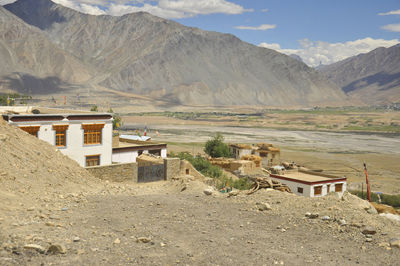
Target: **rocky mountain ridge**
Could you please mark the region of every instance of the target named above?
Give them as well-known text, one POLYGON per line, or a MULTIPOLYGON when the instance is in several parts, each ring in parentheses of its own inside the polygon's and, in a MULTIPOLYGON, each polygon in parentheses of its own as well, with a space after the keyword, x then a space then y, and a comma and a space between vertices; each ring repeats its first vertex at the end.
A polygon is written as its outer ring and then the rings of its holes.
POLYGON ((91 78, 79 85, 92 88, 99 86, 117 91, 128 92, 181 105, 260 105, 283 106, 311 106, 330 103, 342 103, 346 98, 345 94, 335 85, 313 69, 292 58, 269 49, 258 47, 244 42, 232 35, 205 31, 189 27, 142 12, 116 17, 105 15, 98 16, 86 15, 54 3, 49 0, 21 0, 5 6, 5 8, 41 32, 56 46, 79 59, 82 65, 89 66, 91 78))
POLYGON ((349 95, 355 99, 359 99, 369 104, 384 104, 400 101, 400 46, 397 45, 387 48, 380 47, 368 53, 358 55, 330 65, 321 67, 319 70, 339 86, 349 95))
POLYGON ((2 63, 0 66, 0 73, 2 77, 0 81, 0 89, 5 88, 13 89, 27 93, 37 94, 44 93, 51 93, 51 88, 57 88, 63 83, 73 84, 86 82, 91 77, 89 67, 81 63, 79 59, 60 48, 54 44, 39 30, 34 27, 28 25, 0 6, 0 56, 2 63), (43 88, 49 88, 49 90, 43 90, 43 88))

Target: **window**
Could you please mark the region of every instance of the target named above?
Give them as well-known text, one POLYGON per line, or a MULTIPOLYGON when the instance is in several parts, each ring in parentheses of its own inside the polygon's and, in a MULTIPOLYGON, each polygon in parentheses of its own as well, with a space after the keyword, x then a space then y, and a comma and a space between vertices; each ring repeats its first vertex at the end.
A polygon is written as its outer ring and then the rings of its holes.
POLYGON ((315 186, 314 189, 314 195, 321 195, 322 193, 322 186, 315 186))
POLYGON ((82 125, 82 127, 84 130, 84 144, 86 145, 97 144, 101 144, 102 140, 102 129, 104 126, 104 124, 92 124, 88 125, 82 125))
POLYGON ((340 184, 335 184, 335 192, 342 192, 343 188, 343 184, 342 183, 340 184))
POLYGON ((149 154, 156 155, 157 156, 161 156, 161 150, 149 150, 149 154))
POLYGON ((22 126, 19 128, 30 134, 36 137, 38 137, 38 132, 40 128, 40 126, 22 126))
POLYGON ((53 125, 53 131, 54 129, 56 133, 55 136, 55 145, 58 147, 65 147, 66 145, 66 130, 67 130, 69 126, 67 125, 53 125))
POLYGON ((100 165, 100 155, 93 155, 89 156, 86 156, 86 167, 95 166, 100 165))
POLYGON ((303 194, 303 188, 302 187, 298 187, 297 190, 297 192, 303 194))

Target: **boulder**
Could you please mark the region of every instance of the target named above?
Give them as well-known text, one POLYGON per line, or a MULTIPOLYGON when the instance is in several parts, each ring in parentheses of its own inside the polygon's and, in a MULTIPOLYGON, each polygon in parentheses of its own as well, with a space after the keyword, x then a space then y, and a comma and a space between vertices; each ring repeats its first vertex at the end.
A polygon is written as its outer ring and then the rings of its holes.
POLYGON ((395 247, 400 248, 400 238, 394 238, 390 240, 390 245, 391 247, 395 247))
POLYGON ((64 246, 59 244, 54 244, 50 246, 47 250, 47 254, 54 254, 52 255, 61 254, 65 254, 66 252, 66 250, 64 246))
POLYGON ((212 195, 213 191, 213 189, 211 188, 208 188, 204 189, 203 193, 206 195, 212 195))
POLYGON ((272 208, 268 203, 262 202, 257 202, 256 204, 257 208, 259 211, 272 210, 272 208))
POLYGON ((24 246, 24 249, 33 250, 37 251, 38 252, 43 254, 46 251, 45 248, 39 245, 35 244, 28 244, 24 246))
POLYGON ((362 233, 365 235, 372 235, 376 234, 376 228, 371 226, 366 226, 362 228, 362 233))

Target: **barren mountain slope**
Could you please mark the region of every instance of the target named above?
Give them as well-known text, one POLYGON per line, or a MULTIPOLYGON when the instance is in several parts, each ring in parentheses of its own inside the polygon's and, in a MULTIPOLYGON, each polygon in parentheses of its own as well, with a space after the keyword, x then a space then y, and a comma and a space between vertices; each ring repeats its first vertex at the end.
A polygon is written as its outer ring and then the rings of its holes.
POLYGON ((359 99, 369 104, 380 104, 400 101, 400 46, 396 45, 389 48, 378 48, 366 54, 361 54, 327 66, 321 67, 320 71, 326 74, 329 79, 330 79, 343 89, 343 91, 347 93, 354 98, 359 99))
POLYGON ((26 93, 30 92, 34 94, 43 93, 50 93, 57 90, 61 86, 66 86, 70 83, 81 83, 86 81, 90 78, 89 69, 73 56, 53 44, 41 31, 34 27, 28 25, 11 13, 0 6, 0 57, 1 61, 0 68, 0 89, 13 89, 26 93))
POLYGON ((28 23, 42 29, 53 42, 80 58, 86 63, 93 65, 103 74, 96 77, 92 82, 109 88, 147 95, 157 98, 167 99, 178 104, 232 105, 241 104, 284 105, 311 105, 329 102, 342 102, 345 96, 338 87, 301 62, 271 50, 248 44, 231 35, 204 31, 183 26, 177 23, 156 17, 146 13, 135 13, 119 17, 86 15, 53 3, 48 0, 20 0, 5 7, 28 23))

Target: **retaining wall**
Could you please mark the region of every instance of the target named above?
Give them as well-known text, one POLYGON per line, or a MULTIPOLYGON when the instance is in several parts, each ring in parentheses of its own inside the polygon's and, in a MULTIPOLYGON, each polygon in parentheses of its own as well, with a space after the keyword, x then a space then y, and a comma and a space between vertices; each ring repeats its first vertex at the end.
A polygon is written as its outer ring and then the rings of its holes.
POLYGON ((85 168, 93 175, 98 178, 103 180, 107 180, 117 182, 129 181, 138 182, 138 168, 137 163, 125 163, 123 164, 116 164, 104 166, 99 166, 89 167, 85 168))

